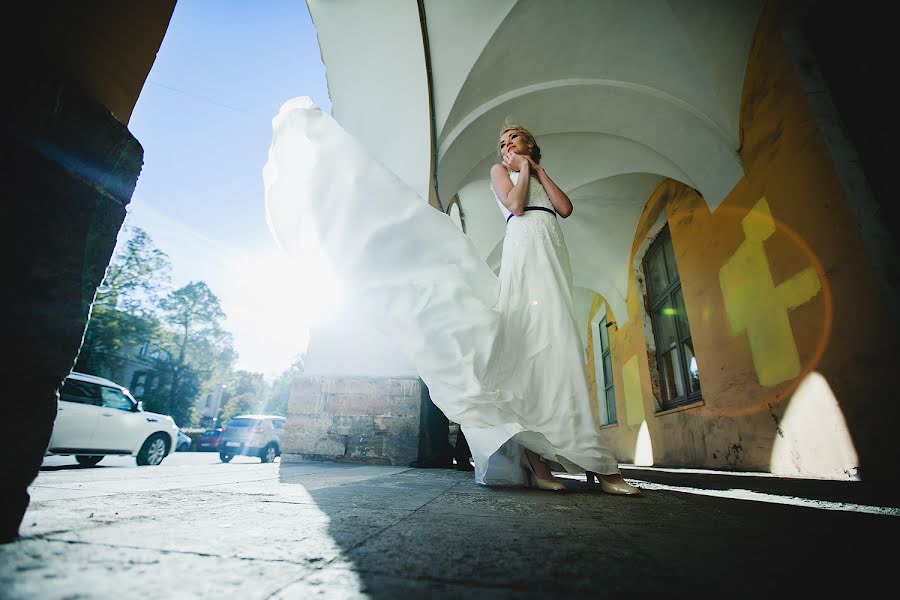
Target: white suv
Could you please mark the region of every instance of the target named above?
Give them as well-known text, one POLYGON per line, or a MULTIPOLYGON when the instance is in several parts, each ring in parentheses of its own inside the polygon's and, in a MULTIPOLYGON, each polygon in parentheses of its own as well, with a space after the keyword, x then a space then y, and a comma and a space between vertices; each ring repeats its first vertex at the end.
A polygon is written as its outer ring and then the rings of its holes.
POLYGON ((178 427, 170 416, 144 411, 140 403, 133 398, 127 389, 107 379, 72 371, 59 391, 58 411, 46 455, 74 455, 80 465, 95 466, 106 455, 134 455, 138 465, 157 465, 176 448, 178 427))

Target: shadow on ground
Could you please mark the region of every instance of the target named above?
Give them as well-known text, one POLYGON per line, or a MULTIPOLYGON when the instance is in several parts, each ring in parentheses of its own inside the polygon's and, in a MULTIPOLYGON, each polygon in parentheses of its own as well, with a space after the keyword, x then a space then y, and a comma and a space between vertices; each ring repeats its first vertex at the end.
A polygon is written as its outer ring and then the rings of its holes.
POLYGON ((0 597, 6 599, 121 598, 238 598, 242 599, 349 598, 761 598, 844 594, 863 597, 894 588, 894 541, 900 534, 900 513, 893 492, 885 497, 858 482, 816 482, 720 473, 624 468, 625 477, 645 490, 641 498, 605 495, 578 478, 566 478, 567 492, 557 493, 524 488, 494 489, 476 485, 471 472, 318 462, 261 464, 251 459, 224 464, 210 457, 174 455, 157 467, 137 467, 132 460, 111 461, 108 467, 82 468, 72 465, 43 469, 30 489, 32 499, 18 541, 0 546, 0 597))
POLYGON ((488 488, 475 484, 471 474, 447 470, 405 470, 373 476, 352 465, 328 465, 341 473, 328 476, 328 485, 317 485, 314 462, 281 465, 281 484, 304 486, 316 508, 328 521, 327 532, 335 547, 319 558, 329 565, 320 572, 326 579, 346 577, 344 584, 376 598, 417 597, 663 597, 782 596, 787 593, 833 592, 845 584, 858 593, 888 582, 892 559, 875 542, 892 540, 900 531, 899 511, 868 514, 860 499, 874 500, 859 483, 816 482, 715 474, 682 474, 637 469, 625 471, 626 478, 646 488, 642 498, 610 496, 576 478, 566 479, 567 492, 557 493, 521 488, 488 488), (729 491, 736 496, 711 495, 729 491), (860 504, 840 506, 836 502, 860 504))

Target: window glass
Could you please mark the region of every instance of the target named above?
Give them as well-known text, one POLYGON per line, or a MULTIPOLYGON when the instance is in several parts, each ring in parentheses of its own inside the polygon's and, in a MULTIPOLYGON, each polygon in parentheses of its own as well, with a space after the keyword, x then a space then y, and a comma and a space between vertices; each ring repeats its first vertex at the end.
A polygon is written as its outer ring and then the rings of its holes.
POLYGON ((701 388, 700 389, 699 369, 693 349, 692 339, 690 337, 682 343, 687 368, 690 387, 692 392, 699 392, 701 388))
POLYGON ((699 370, 692 343, 690 329, 670 232, 666 226, 652 243, 644 262, 644 270, 648 283, 648 311, 652 319, 653 334, 656 347, 657 372, 663 395, 661 408, 666 409, 697 399, 700 391, 699 370))
POLYGON ((681 288, 679 287, 674 296, 674 302, 675 314, 678 324, 679 332, 682 337, 690 337, 690 330, 687 317, 681 288))
POLYGON ((677 346, 678 341, 675 323, 675 309, 670 302, 665 302, 658 308, 654 316, 654 320, 657 326, 656 337, 656 341, 657 347, 660 352, 665 352, 677 346))
POLYGON ((86 382, 70 379, 66 379, 62 387, 59 392, 60 399, 65 401, 98 406, 101 404, 99 386, 86 382))
POLYGON ((282 420, 274 420, 273 423, 275 429, 282 430, 284 427, 284 421, 282 420))
POLYGON ((616 416, 611 353, 608 336, 607 321, 605 317, 598 323, 599 329, 599 337, 601 349, 602 370, 603 380, 603 388, 598 390, 598 395, 601 405, 601 421, 604 425, 617 423, 616 416))
POLYGON ((601 348, 604 352, 608 350, 609 346, 608 331, 607 322, 605 318, 599 323, 600 338, 601 348))
POLYGON ((681 375, 677 348, 661 354, 660 361, 660 378, 666 395, 669 400, 685 395, 684 384, 681 375))
POLYGON ((674 251, 670 234, 667 230, 667 234, 662 242, 663 250, 665 254, 665 259, 667 267, 668 281, 672 282, 680 279, 677 269, 677 265, 675 260, 674 251))
POLYGON ((148 374, 143 372, 138 372, 134 374, 130 388, 133 395, 137 398, 141 398, 145 393, 148 378, 148 374))
POLYGON ((107 408, 111 408, 126 411, 131 411, 134 406, 130 399, 125 396, 121 391, 107 387, 101 387, 102 405, 107 408))
POLYGON ((250 427, 255 426, 256 420, 252 419, 242 418, 234 418, 229 421, 227 426, 230 428, 239 427, 250 427))
POLYGON ((647 260, 647 271, 650 299, 653 300, 668 286, 668 278, 665 265, 664 252, 658 248, 651 255, 647 260))
POLYGON ((611 387, 606 390, 606 399, 608 415, 608 419, 609 423, 616 423, 617 419, 615 399, 614 388, 611 387))

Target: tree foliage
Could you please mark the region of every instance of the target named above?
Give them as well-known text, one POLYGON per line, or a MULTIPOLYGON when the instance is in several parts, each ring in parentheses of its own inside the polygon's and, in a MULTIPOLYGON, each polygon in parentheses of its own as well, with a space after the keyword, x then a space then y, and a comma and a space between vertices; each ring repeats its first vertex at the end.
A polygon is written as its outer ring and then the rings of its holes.
POLYGON ((171 265, 168 256, 154 245, 153 241, 143 229, 126 225, 122 229, 122 233, 128 236, 123 244, 113 257, 94 299, 94 307, 116 309, 129 314, 145 316, 149 314, 155 314, 160 297, 167 292, 170 286, 171 265))
POLYGON ((224 329, 225 314, 219 299, 203 281, 193 281, 173 291, 170 280, 171 265, 167 255, 155 246, 149 235, 141 228, 125 226, 122 231, 125 236, 119 246, 96 293, 84 341, 75 366, 76 370, 106 377, 127 386, 140 375, 139 396, 146 410, 170 415, 181 425, 197 422, 201 414, 195 405, 199 399, 223 385, 228 389, 219 412, 219 422, 225 422, 237 413, 267 412, 286 416, 290 389, 296 376, 303 372, 303 354, 269 386, 262 374, 233 369, 237 357, 231 334, 224 329))
POLYGON ((283 416, 287 416, 288 404, 293 384, 296 378, 304 372, 304 366, 305 354, 300 354, 290 366, 273 381, 269 397, 265 407, 266 414, 275 414, 283 416))
POLYGON ((200 389, 193 381, 208 379, 221 360, 233 360, 235 355, 230 334, 221 327, 225 316, 218 298, 205 282, 192 282, 172 292, 160 301, 163 322, 170 334, 164 344, 172 358, 166 368, 169 382, 168 413, 182 412, 186 414, 200 389))
POLYGON ((156 308, 157 297, 169 287, 170 264, 167 255, 155 247, 150 237, 140 228, 125 226, 122 232, 129 236, 114 255, 94 299, 83 344, 75 366, 75 370, 104 375, 117 381, 125 372, 130 357, 145 344, 151 345, 158 342, 161 334, 156 308))

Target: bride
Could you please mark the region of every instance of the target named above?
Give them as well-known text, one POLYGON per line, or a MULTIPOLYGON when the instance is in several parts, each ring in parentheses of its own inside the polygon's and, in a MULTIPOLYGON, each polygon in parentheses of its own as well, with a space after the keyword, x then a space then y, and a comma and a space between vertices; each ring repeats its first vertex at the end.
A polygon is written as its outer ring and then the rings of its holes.
POLYGON ((297 253, 313 239, 343 282, 355 312, 388 333, 414 362, 436 405, 463 429, 474 459, 476 482, 487 485, 521 485, 530 482, 542 489, 562 491, 566 486, 551 475, 552 470, 586 474, 589 483, 598 474, 601 491, 622 495, 640 495, 640 489, 625 482, 594 421, 572 300, 570 260, 556 216, 569 217, 573 205, 540 165, 540 150, 530 132, 517 126, 502 130, 498 147, 503 162, 491 168, 491 185, 507 221, 499 279, 488 267, 469 240, 445 214, 435 210, 367 152, 363 146, 305 97, 287 101, 273 121, 273 141, 264 173, 268 224, 276 240, 286 251, 297 253))

